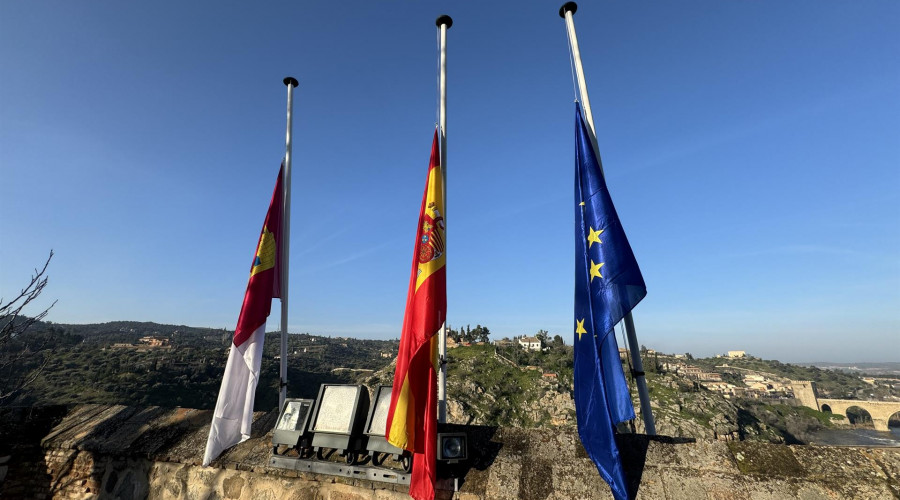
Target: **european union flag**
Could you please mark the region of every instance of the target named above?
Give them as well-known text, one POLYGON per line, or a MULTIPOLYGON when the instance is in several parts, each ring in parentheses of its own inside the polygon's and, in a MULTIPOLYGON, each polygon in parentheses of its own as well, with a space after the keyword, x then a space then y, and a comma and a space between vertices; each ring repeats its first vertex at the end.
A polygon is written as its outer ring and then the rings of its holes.
POLYGON ((579 435, 585 449, 610 487, 617 500, 628 499, 626 483, 614 435, 614 427, 617 423, 633 419, 635 415, 620 359, 613 329, 646 294, 646 286, 613 204, 578 103, 576 104, 575 249, 575 323, 574 354, 574 392, 579 435))

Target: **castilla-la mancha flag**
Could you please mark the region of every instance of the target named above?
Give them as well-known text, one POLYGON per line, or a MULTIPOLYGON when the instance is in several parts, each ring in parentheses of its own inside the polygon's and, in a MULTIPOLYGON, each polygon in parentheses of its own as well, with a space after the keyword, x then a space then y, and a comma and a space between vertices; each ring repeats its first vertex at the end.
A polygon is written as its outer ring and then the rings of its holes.
POLYGON ((409 495, 417 500, 433 499, 435 494, 437 403, 437 332, 446 319, 446 271, 443 175, 440 163, 437 131, 434 138, 423 200, 421 207, 405 313, 386 427, 387 440, 393 445, 414 453, 409 495))
POLYGON ((258 383, 264 341, 266 320, 269 315, 272 299, 281 297, 280 276, 280 249, 282 229, 282 172, 280 171, 254 256, 249 279, 224 374, 214 413, 203 461, 204 466, 208 465, 226 449, 248 439, 250 435, 256 387, 258 383))

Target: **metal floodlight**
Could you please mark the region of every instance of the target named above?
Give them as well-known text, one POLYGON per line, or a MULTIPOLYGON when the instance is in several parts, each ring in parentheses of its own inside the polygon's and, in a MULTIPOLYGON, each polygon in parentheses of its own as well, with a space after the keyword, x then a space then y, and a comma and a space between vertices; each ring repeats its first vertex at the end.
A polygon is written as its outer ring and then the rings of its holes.
POLYGON ((464 461, 468 458, 467 449, 467 433, 438 433, 438 439, 437 460, 445 461, 450 464, 464 461))
POLYGON ((360 385, 322 384, 314 408, 310 429, 313 433, 312 446, 322 459, 322 448, 330 448, 339 450, 349 464, 355 464, 358 458, 357 450, 362 450, 362 432, 369 406, 369 393, 367 387, 360 385))
POLYGON ((287 399, 274 431, 272 441, 275 448, 281 445, 298 448, 302 451, 309 446, 308 426, 314 402, 314 400, 308 399, 287 399))
POLYGON ((376 389, 371 408, 368 415, 364 432, 368 438, 366 448, 372 456, 372 460, 375 465, 380 465, 388 455, 394 455, 395 459, 400 460, 405 472, 411 471, 411 459, 406 451, 387 442, 385 435, 387 419, 391 397, 392 386, 382 385, 376 389))
POLYGON ((385 436, 387 417, 390 403, 392 386, 383 385, 377 387, 375 391, 374 400, 369 411, 365 428, 365 434, 369 436, 378 436, 383 437, 385 436))

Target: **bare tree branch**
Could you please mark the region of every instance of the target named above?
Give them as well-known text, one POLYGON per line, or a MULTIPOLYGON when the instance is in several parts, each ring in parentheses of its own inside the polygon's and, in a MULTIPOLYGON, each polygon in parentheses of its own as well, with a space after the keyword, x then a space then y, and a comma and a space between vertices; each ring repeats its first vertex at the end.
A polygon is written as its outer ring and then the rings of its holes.
MULTIPOLYGON (((39 313, 30 317, 22 315, 22 311, 33 301, 38 298, 48 283, 46 272, 54 253, 52 249, 41 270, 35 269, 29 284, 14 298, 7 302, 0 298, 0 349, 7 346, 10 342, 27 331, 34 323, 42 320, 56 303, 56 301, 39 313)), ((17 352, 7 352, 4 357, 0 359, 0 372, 7 373, 7 381, 0 389, 0 405, 9 400, 30 384, 38 377, 49 361, 49 356, 44 355, 39 366, 17 380, 13 379, 13 373, 18 365, 27 358, 32 356, 44 350, 50 338, 45 336, 38 346, 30 346, 25 342, 17 352)))

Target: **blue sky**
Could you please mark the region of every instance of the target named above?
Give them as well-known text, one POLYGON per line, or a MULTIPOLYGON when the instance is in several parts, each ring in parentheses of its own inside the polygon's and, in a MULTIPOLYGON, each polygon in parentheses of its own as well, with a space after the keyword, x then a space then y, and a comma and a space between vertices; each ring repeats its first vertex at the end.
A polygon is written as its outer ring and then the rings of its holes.
MULTIPOLYGON (((560 2, 141 2, 57 2, 0 3, 0 296, 11 297, 53 248, 47 297, 59 299, 48 320, 77 323, 128 320, 234 328, 251 259, 284 148, 285 75, 300 79, 295 99, 290 331, 372 338, 399 337, 418 213, 436 114, 436 16, 445 12, 455 18, 449 37, 448 208, 448 314, 451 325, 486 324, 495 337, 530 334, 542 328, 570 340, 573 329, 573 88, 560 2)), ((575 17, 607 180, 650 291, 634 313, 640 343, 665 351, 708 355, 733 349, 787 361, 900 361, 900 56, 900 4, 894 1, 584 2, 575 17)))

